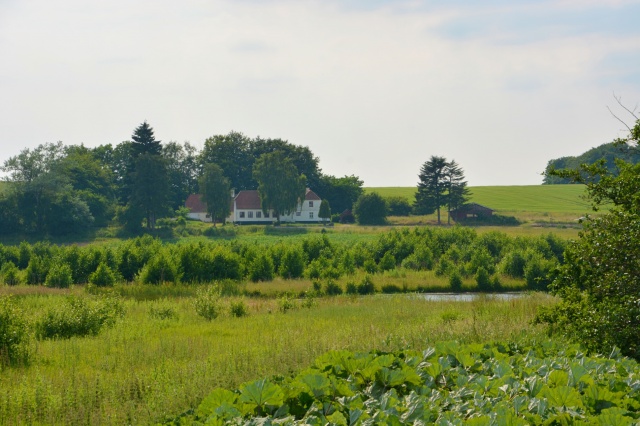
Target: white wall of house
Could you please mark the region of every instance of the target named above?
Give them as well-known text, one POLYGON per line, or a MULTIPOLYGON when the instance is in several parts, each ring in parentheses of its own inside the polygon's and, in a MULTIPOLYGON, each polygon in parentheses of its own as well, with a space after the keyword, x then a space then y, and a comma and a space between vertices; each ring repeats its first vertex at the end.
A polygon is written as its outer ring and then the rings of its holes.
POLYGON ((198 220, 204 222, 212 222, 211 218, 210 217, 206 212, 202 212, 196 213, 191 212, 187 214, 187 219, 198 220))
MULTIPOLYGON (((320 200, 306 200, 299 205, 295 212, 287 215, 280 215, 280 221, 290 223, 302 222, 313 223, 320 222, 319 214, 320 200)), ((263 223, 267 224, 276 221, 271 210, 266 218, 263 210, 247 209, 234 209, 228 220, 235 223, 251 222, 252 223, 263 223)))
POLYGON ((269 212, 267 215, 259 209, 235 209, 233 211, 227 220, 236 223, 248 222, 257 223, 263 223, 267 224, 273 222, 274 220, 272 212, 269 212))

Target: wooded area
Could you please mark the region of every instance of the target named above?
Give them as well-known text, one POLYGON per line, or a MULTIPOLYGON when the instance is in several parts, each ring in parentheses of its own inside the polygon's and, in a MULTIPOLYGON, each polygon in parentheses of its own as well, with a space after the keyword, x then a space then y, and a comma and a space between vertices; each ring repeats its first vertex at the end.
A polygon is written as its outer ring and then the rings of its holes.
POLYGON ((250 138, 237 132, 209 137, 200 151, 188 142, 182 144, 172 141, 164 144, 155 138, 153 128, 145 121, 135 129, 130 141, 89 148, 82 145, 65 145, 61 142, 42 144, 33 149, 23 149, 20 154, 5 161, 0 169, 6 173, 6 184, 0 198, 0 234, 64 235, 78 233, 91 227, 103 227, 114 221, 130 233, 140 232, 143 225, 152 230, 160 218, 174 216, 176 210, 182 208, 188 195, 200 192, 206 165, 215 164, 221 169, 229 187, 236 190, 260 188, 259 175, 254 174, 254 166, 263 155, 263 169, 276 169, 286 163, 300 186, 311 188, 328 201, 333 211, 339 213, 350 208, 363 191, 363 182, 355 175, 340 177, 323 174, 319 166, 319 160, 308 147, 295 145, 281 139, 250 138), (279 160, 269 157, 277 154, 279 160))

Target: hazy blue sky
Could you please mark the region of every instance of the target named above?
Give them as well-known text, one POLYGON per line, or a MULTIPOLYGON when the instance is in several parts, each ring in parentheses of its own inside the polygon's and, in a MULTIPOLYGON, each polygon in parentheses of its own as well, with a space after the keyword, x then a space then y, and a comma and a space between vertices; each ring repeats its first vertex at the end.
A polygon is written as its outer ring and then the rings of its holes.
POLYGON ((250 136, 275 137, 312 148, 326 174, 358 174, 368 186, 415 186, 421 164, 433 154, 455 159, 464 169, 470 185, 538 184, 548 159, 578 154, 624 133, 605 107, 615 107, 614 92, 631 108, 640 101, 640 1, 608 0, 495 1, 291 0, 56 0, 0 0, 0 161, 42 143, 60 141, 91 146, 128 140, 134 128, 146 119, 162 141, 189 141, 200 148, 207 137, 235 130, 250 136))

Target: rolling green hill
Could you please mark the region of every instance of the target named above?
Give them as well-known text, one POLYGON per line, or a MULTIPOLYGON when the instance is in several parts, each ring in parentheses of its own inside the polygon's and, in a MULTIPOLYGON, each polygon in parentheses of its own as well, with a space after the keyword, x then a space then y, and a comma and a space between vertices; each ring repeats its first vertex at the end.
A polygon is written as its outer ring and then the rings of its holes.
MULTIPOLYGON (((579 217, 591 211, 590 205, 585 199, 585 187, 581 185, 530 185, 528 186, 486 186, 470 187, 471 197, 470 201, 489 207, 502 214, 509 214, 529 212, 537 216, 541 214, 546 215, 560 215, 568 219, 573 216, 579 217)), ((414 202, 416 187, 383 187, 373 188, 365 188, 365 192, 376 192, 384 197, 391 196, 399 196, 406 197, 410 202, 414 202)))

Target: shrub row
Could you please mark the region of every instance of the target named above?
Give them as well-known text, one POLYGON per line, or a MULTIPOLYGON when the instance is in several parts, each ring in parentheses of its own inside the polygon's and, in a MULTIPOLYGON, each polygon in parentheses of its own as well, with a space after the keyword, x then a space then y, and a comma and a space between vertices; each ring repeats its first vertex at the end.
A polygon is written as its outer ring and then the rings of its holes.
POLYGON ((434 270, 436 274, 450 277, 451 284, 457 285, 460 278, 475 277, 479 286, 489 289, 497 283, 496 273, 525 280, 530 288, 544 290, 550 281, 550 272, 562 261, 565 242, 551 234, 540 237, 511 237, 499 232, 490 232, 479 236, 473 229, 458 227, 450 229, 436 229, 428 228, 395 230, 382 234, 372 242, 332 243, 326 234, 308 237, 296 242, 277 242, 269 244, 244 243, 236 241, 204 242, 185 244, 162 244, 160 240, 147 236, 128 240, 114 247, 99 247, 57 246, 44 243, 28 244, 23 242, 18 246, 0 246, 0 273, 5 284, 13 285, 23 281, 28 284, 42 284, 53 287, 66 287, 74 283, 91 283, 97 286, 108 286, 120 281, 156 284, 166 282, 201 283, 224 280, 272 281, 277 275, 286 279, 306 277, 312 279, 335 279, 353 274, 358 269, 374 274, 400 267, 412 270, 434 270))

